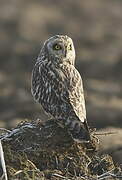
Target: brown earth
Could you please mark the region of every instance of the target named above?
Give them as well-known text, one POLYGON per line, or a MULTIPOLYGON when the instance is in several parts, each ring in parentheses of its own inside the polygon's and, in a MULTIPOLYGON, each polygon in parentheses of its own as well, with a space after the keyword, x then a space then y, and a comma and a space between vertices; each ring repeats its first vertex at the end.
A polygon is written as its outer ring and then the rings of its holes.
POLYGON ((113 163, 112 157, 107 154, 98 155, 99 149, 99 142, 98 138, 94 134, 94 132, 91 133, 91 140, 86 142, 82 141, 78 142, 74 141, 73 137, 69 131, 65 128, 60 127, 56 122, 57 121, 53 119, 44 123, 40 120, 32 122, 28 121, 20 123, 17 127, 10 131, 5 133, 2 133, 0 137, 2 140, 6 163, 8 178, 12 180, 41 180, 58 180, 62 179, 75 180, 75 179, 82 180, 113 180, 118 180, 122 178, 122 173, 121 168, 113 163))

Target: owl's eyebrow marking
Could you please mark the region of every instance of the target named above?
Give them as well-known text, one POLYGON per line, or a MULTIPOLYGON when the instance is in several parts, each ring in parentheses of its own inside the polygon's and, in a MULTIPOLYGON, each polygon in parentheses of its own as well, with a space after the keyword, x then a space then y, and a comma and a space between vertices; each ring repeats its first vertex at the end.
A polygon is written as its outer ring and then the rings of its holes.
POLYGON ((59 43, 64 43, 62 42, 64 41, 56 39, 54 42, 56 42, 54 44, 56 43, 61 44, 59 43))

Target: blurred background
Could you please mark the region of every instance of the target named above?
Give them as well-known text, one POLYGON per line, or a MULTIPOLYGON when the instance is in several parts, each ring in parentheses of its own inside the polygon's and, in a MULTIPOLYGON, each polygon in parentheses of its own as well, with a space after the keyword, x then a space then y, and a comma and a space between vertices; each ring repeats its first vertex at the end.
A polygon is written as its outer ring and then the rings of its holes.
POLYGON ((122 83, 122 0, 75 0, 60 1, 52 0, 0 0, 0 127, 11 128, 16 126, 18 122, 27 119, 45 118, 39 105, 35 103, 32 97, 30 89, 31 81, 31 71, 44 41, 51 36, 58 34, 66 34, 72 38, 74 42, 76 50, 76 66, 80 72, 83 78, 88 121, 90 126, 104 132, 116 132, 115 134, 107 136, 99 136, 101 143, 101 152, 109 152, 117 163, 122 163, 122 83))

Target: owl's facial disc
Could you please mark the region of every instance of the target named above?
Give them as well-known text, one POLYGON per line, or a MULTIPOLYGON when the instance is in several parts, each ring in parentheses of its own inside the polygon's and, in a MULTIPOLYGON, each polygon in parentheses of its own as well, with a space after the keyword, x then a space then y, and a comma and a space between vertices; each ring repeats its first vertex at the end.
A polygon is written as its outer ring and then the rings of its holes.
POLYGON ((58 36, 58 37, 54 39, 52 37, 50 40, 47 45, 47 47, 49 55, 51 55, 55 60, 55 62, 57 58, 58 62, 59 63, 69 62, 71 65, 73 60, 74 62, 75 58, 75 51, 73 43, 71 39, 72 38, 70 38, 66 36, 58 36))

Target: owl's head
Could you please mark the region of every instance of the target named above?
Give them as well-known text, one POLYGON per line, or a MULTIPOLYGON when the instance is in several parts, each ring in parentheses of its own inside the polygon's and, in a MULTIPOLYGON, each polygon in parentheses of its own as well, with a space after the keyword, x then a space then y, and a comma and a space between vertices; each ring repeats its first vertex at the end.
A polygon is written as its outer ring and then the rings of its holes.
POLYGON ((44 52, 49 56, 47 56, 49 60, 56 64, 64 63, 68 63, 74 65, 75 57, 75 51, 72 39, 69 37, 65 35, 58 35, 54 36, 50 38, 46 41, 45 41, 44 45, 42 49, 43 49, 43 54, 44 52))

